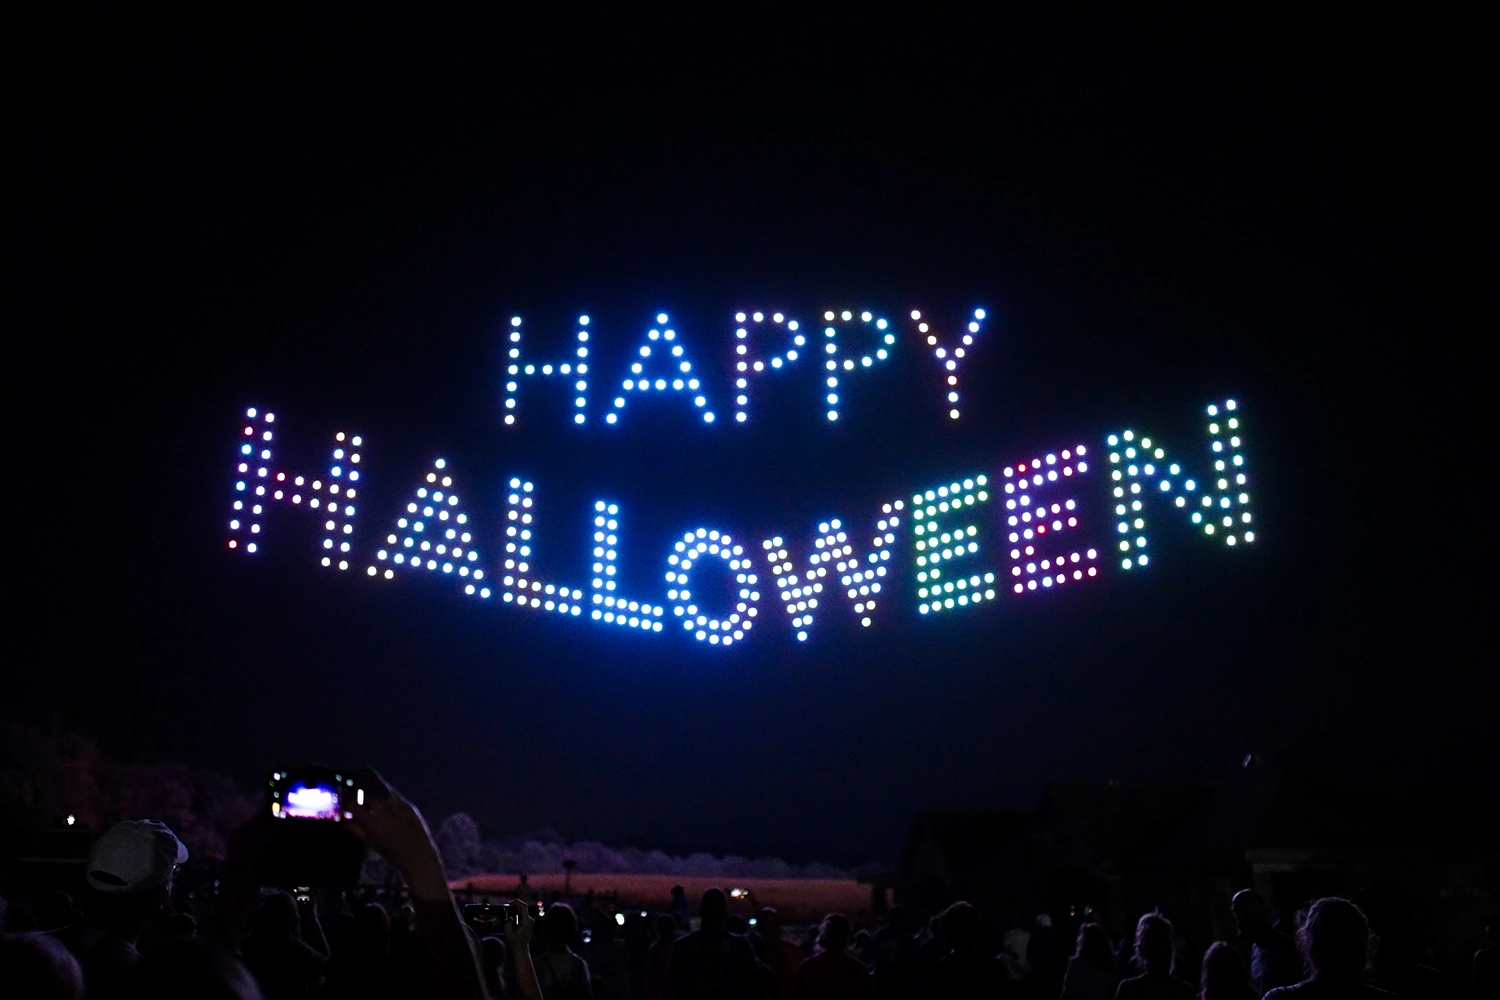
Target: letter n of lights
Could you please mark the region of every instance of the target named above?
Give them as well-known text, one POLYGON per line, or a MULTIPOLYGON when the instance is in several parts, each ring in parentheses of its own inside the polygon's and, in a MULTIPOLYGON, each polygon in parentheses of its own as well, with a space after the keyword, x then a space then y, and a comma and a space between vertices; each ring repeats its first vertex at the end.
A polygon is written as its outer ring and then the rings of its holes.
POLYGON ((258 552, 266 510, 274 503, 315 510, 324 521, 321 565, 347 571, 350 565, 355 504, 359 471, 361 437, 335 433, 327 479, 272 471, 274 414, 248 407, 238 449, 228 548, 252 554, 258 552))
POLYGON ((376 555, 378 565, 369 566, 366 574, 392 580, 397 569, 406 568, 457 576, 464 581, 464 593, 486 599, 492 596, 474 541, 469 515, 462 509, 444 459, 438 458, 396 522, 396 530, 387 535, 376 555))
POLYGON ((975 507, 990 502, 988 477, 978 476, 931 489, 912 497, 911 516, 916 553, 918 610, 923 615, 967 608, 995 599, 996 573, 983 570, 966 574, 961 570, 954 576, 947 564, 955 560, 974 557, 980 552, 979 525, 972 520, 975 507))
POLYGON ((1107 436, 1121 565, 1125 570, 1150 565, 1145 507, 1148 497, 1174 495, 1174 505, 1190 514, 1191 523, 1200 526, 1206 536, 1221 538, 1226 545, 1251 544, 1255 540, 1244 461, 1238 403, 1232 399, 1205 408, 1212 468, 1201 484, 1193 478, 1183 478, 1182 466, 1169 460, 1165 449, 1130 430, 1107 436))
POLYGON ((1049 506, 1047 493, 1068 486, 1089 471, 1086 446, 1079 446, 1007 467, 1003 471, 1012 589, 1017 594, 1060 586, 1068 582, 1098 577, 1098 550, 1092 547, 1068 552, 1043 544, 1064 532, 1078 529, 1078 503, 1074 497, 1055 497, 1049 506))
POLYGON ((516 423, 519 410, 519 389, 522 378, 557 376, 562 379, 573 381, 574 399, 573 423, 583 424, 586 419, 588 362, 589 316, 583 315, 578 318, 579 328, 576 335, 575 359, 549 363, 528 362, 523 355, 523 340, 522 319, 518 316, 512 318, 508 341, 504 403, 504 423, 511 426, 516 423))

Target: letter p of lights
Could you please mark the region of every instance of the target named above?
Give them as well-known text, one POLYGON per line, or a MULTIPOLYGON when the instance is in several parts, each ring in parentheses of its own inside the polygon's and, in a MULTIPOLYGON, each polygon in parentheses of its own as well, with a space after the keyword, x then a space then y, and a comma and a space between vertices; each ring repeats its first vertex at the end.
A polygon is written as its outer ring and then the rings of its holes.
POLYGON ((996 599, 995 572, 981 571, 965 575, 962 570, 950 577, 946 564, 953 560, 973 557, 979 552, 978 525, 972 522, 963 523, 967 518, 966 509, 989 502, 988 477, 979 476, 913 495, 911 515, 917 555, 919 612, 924 615, 973 606, 996 599))
POLYGON ((807 338, 799 330, 798 320, 789 320, 779 311, 770 317, 773 326, 782 326, 793 335, 791 345, 783 354, 773 354, 766 358, 758 355, 750 342, 750 333, 760 333, 767 314, 757 310, 748 316, 742 312, 736 314, 735 373, 736 377, 735 420, 740 423, 747 421, 749 396, 749 378, 768 370, 781 370, 797 360, 807 338))
POLYGON ((361 438, 340 432, 335 434, 327 480, 271 471, 274 413, 261 413, 253 407, 247 409, 238 458, 228 541, 228 548, 256 554, 267 508, 274 503, 286 503, 315 510, 324 517, 321 565, 347 571, 350 560, 357 488, 351 484, 358 482, 361 438))
POLYGON ((591 319, 583 314, 578 320, 576 359, 552 363, 528 363, 523 356, 523 342, 522 319, 518 316, 512 318, 508 341, 504 407, 504 423, 509 426, 517 422, 520 379, 539 376, 548 377, 555 375, 572 380, 575 394, 573 422, 583 424, 586 418, 584 411, 587 403, 588 344, 589 336, 587 328, 591 319))
POLYGON ((885 319, 877 319, 868 311, 860 313, 857 319, 851 311, 845 310, 836 315, 834 311, 825 311, 823 318, 826 324, 824 331, 825 402, 827 406, 827 420, 835 421, 839 420, 840 380, 861 369, 868 370, 878 363, 888 360, 890 347, 895 344, 896 339, 885 319), (877 347, 872 351, 860 354, 847 345, 840 345, 838 328, 833 324, 842 322, 849 331, 873 326, 877 336, 877 347))
POLYGON ((1038 501, 1035 496, 1088 472, 1085 446, 1080 444, 1074 449, 1055 454, 1004 468, 1010 565, 1011 587, 1016 594, 1085 579, 1097 577, 1097 548, 1069 553, 1039 550, 1047 538, 1078 527, 1077 501, 1073 498, 1061 498, 1049 506, 1044 496, 1038 501))
POLYGON ((1191 521, 1211 537, 1217 535, 1229 546, 1255 541, 1241 445, 1241 431, 1236 400, 1206 407, 1213 469, 1201 486, 1192 478, 1176 479, 1183 474, 1180 465, 1168 462, 1166 451, 1130 430, 1108 436, 1113 489, 1121 566, 1125 569, 1149 565, 1144 504, 1149 496, 1175 494, 1174 506, 1190 512, 1191 521))

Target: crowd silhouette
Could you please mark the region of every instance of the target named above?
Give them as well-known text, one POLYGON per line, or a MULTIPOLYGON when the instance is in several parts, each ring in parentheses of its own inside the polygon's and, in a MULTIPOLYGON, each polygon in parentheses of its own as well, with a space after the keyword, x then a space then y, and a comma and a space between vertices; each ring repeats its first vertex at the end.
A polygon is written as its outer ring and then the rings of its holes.
POLYGON ((227 998, 277 1000, 432 997, 471 1000, 926 1000, 979 997, 1013 1000, 1474 1000, 1500 996, 1494 935, 1463 969, 1437 969, 1398 901, 1374 889, 1356 899, 1318 898, 1279 927, 1272 907, 1253 888, 1239 891, 1232 902, 1236 941, 1215 941, 1195 957, 1161 912, 1143 913, 1119 948, 1101 923, 1085 920, 1067 949, 1048 916, 1002 932, 977 908, 961 900, 930 916, 899 905, 862 927, 836 912, 809 928, 784 927, 775 909, 761 906, 751 918, 731 913, 729 897, 719 888, 704 892, 695 909, 679 886, 657 913, 609 914, 609 921, 586 920, 564 899, 458 906, 427 825, 416 808, 371 771, 362 776, 370 795, 355 815, 356 830, 400 875, 383 886, 292 893, 255 884, 255 863, 273 824, 257 816, 232 837, 221 878, 189 893, 173 881, 188 852, 169 828, 153 821, 123 822, 98 839, 90 855, 80 911, 67 893, 41 893, 10 915, 0 898, 0 996, 24 998, 227 998))

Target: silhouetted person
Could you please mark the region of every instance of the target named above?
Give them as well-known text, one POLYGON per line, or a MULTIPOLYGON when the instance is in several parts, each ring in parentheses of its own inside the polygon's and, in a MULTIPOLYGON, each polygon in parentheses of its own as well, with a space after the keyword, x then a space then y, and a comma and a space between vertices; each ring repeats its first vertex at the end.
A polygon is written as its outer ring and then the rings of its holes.
POLYGON ((568 904, 554 903, 547 907, 541 923, 544 950, 533 959, 544 1000, 584 1000, 593 996, 592 981, 587 963, 572 950, 579 931, 576 915, 568 904))
POLYGON ((644 994, 645 1000, 673 1000, 671 969, 673 948, 676 937, 677 923, 671 914, 663 913, 657 917, 654 926, 655 935, 647 950, 645 966, 645 979, 644 994))
POLYGON ((766 907, 760 910, 757 916, 757 933, 760 959, 769 969, 776 986, 779 1000, 789 1000, 793 995, 797 973, 805 957, 798 946, 782 937, 779 914, 774 908, 766 907))
POLYGON ((302 916, 292 896, 284 891, 264 897, 261 907, 252 918, 242 949, 243 956, 267 1000, 302 1000, 322 978, 327 957, 303 941, 302 916))
POLYGON ((264 995, 248 970, 230 954, 217 944, 199 939, 165 945, 151 952, 119 980, 109 992, 109 1000, 263 1000, 264 995))
POLYGON ((85 872, 84 912, 80 921, 55 932, 55 937, 73 953, 83 971, 86 993, 92 997, 140 959, 136 947, 141 933, 170 901, 173 878, 178 867, 188 859, 187 849, 169 828, 155 820, 121 821, 100 837, 91 850, 85 872))
POLYGON ((951 947, 950 952, 930 965, 927 970, 928 995, 935 997, 1011 998, 1017 995, 1004 962, 983 951, 980 915, 974 907, 966 902, 956 902, 938 915, 943 938, 951 947))
POLYGON ((1396 994, 1406 1000, 1446 1000, 1451 992, 1443 976, 1430 962, 1430 958, 1417 930, 1411 906, 1399 893, 1384 886, 1373 886, 1360 892, 1354 902, 1366 915, 1375 944, 1372 985, 1396 994))
POLYGON ((669 909, 679 928, 685 932, 691 931, 691 906, 683 886, 676 885, 672 887, 669 909))
POLYGON ((1074 954, 1069 960, 1062 987, 1062 997, 1066 1000, 1113 1000, 1119 979, 1116 954, 1107 934, 1097 922, 1087 922, 1080 926, 1076 940, 1074 954))
POLYGON ((1241 954, 1225 941, 1215 941, 1204 955, 1201 972, 1199 1000, 1257 1000, 1257 995, 1251 986, 1248 968, 1241 954))
POLYGON ((78 962, 63 944, 52 936, 27 934, 0 934, 0 991, 6 996, 33 998, 37 1000, 81 1000, 84 994, 84 978, 78 962))
POLYGON ((1250 944, 1250 983, 1256 993, 1260 996, 1273 989, 1298 983, 1303 977, 1302 960, 1295 943, 1273 927, 1270 908, 1262 895, 1254 889, 1244 889, 1235 894, 1230 906, 1239 936, 1250 944))
POLYGON ((1334 896, 1314 901, 1299 929, 1298 942, 1310 974, 1306 980, 1294 986, 1279 988, 1265 995, 1274 1000, 1394 1000, 1395 995, 1367 984, 1363 978, 1369 965, 1371 945, 1369 926, 1364 913, 1350 901, 1334 896))
POLYGON ((845 915, 836 913, 827 915, 821 925, 818 942, 820 950, 800 964, 792 997, 796 1000, 868 1000, 873 996, 868 967, 848 952, 853 927, 845 915))
POLYGON ((759 996, 761 987, 760 967, 753 948, 747 939, 729 934, 727 930, 727 898, 721 889, 712 888, 704 892, 700 906, 700 929, 681 938, 673 946, 671 969, 672 987, 677 1000, 748 1000, 759 996))
POLYGON ((1492 917, 1485 922, 1487 946, 1476 951, 1472 960, 1472 982, 1475 997, 1493 997, 1500 996, 1500 948, 1497 948, 1497 919, 1492 917))
POLYGON ((168 916, 161 929, 160 939, 162 944, 173 944, 193 940, 197 935, 197 919, 189 913, 177 912, 168 916))
POLYGON ((1190 984, 1173 976, 1171 970, 1174 951, 1172 924, 1164 917, 1156 912, 1141 916, 1137 926, 1135 940, 1135 956, 1136 968, 1142 971, 1136 976, 1122 980, 1116 989, 1115 1000, 1195 1000, 1196 992, 1190 984))
POLYGON ((365 903, 353 915, 341 948, 331 957, 327 969, 327 981, 324 996, 336 1000, 348 998, 378 998, 390 995, 391 926, 387 911, 378 903, 365 903))
POLYGON ((77 921, 81 915, 75 908, 73 899, 68 893, 53 889, 38 893, 33 902, 32 906, 36 921, 36 929, 42 931, 53 931, 69 925, 77 921))
POLYGON ((1067 964, 1066 952, 1047 914, 1041 914, 1034 919, 1026 951, 1026 958, 1030 971, 1030 995, 1041 1000, 1052 1000, 1059 995, 1067 964))
POLYGON ((876 960, 872 975, 874 991, 878 1000, 904 1000, 918 995, 921 987, 921 969, 919 962, 917 945, 914 939, 911 910, 899 904, 890 909, 890 923, 876 934, 875 944, 876 960))
POLYGON ((501 938, 491 935, 480 939, 480 952, 482 967, 490 997, 494 1000, 507 1000, 509 995, 503 973, 507 961, 505 944, 501 938))

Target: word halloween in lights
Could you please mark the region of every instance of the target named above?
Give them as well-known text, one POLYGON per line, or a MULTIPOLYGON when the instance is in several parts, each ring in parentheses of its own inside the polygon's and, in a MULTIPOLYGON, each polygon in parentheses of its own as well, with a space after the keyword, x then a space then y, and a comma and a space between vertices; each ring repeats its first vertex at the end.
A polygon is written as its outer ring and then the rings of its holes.
MULTIPOLYGON (((278 467, 274 459, 275 415, 249 407, 238 446, 228 548, 249 556, 259 552, 270 510, 305 511, 321 524, 321 566, 388 582, 411 574, 451 578, 463 594, 476 600, 642 632, 681 631, 708 645, 729 647, 779 622, 800 642, 831 617, 849 615, 866 628, 888 619, 901 602, 927 618, 969 614, 1001 599, 1024 600, 1097 580, 1103 573, 1138 573, 1152 565, 1151 534, 1159 513, 1188 526, 1206 540, 1231 548, 1255 542, 1239 405, 1232 399, 1206 406, 1207 455, 1195 464, 1133 428, 1107 433, 1097 444, 1079 443, 1008 462, 981 462, 961 476, 912 490, 882 503, 862 527, 836 517, 819 522, 811 540, 801 545, 780 534, 753 540, 722 525, 693 526, 665 545, 660 592, 626 594, 618 560, 625 523, 621 505, 608 497, 593 501, 589 571, 570 578, 532 562, 536 531, 558 529, 542 518, 541 491, 523 476, 505 479, 503 532, 481 527, 467 508, 445 460, 440 458, 393 508, 386 528, 372 538, 354 528, 361 506, 362 436, 337 432, 325 472, 299 475, 278 467), (697 595, 702 574, 728 575, 732 597, 717 602, 697 595)), ((837 420, 838 378, 886 360, 897 341, 888 324, 867 313, 825 313, 828 419, 837 420), (880 347, 858 358, 841 345, 838 323, 871 326, 880 347)), ((713 415, 673 330, 652 328, 621 391, 683 392, 710 423, 713 415), (676 370, 646 370, 659 352, 676 370)), ((736 422, 746 422, 749 377, 795 363, 808 338, 779 312, 768 319, 792 337, 782 354, 752 355, 747 343, 768 317, 738 313, 736 422)), ((578 361, 537 366, 522 357, 519 319, 511 329, 505 422, 514 424, 519 373, 574 377, 578 424, 586 420, 587 330, 579 330, 578 361)), ((960 346, 934 348, 954 387, 958 364, 985 314, 977 309, 960 346)), ((617 424, 628 403, 616 397, 604 421, 617 424)), ((950 418, 958 419, 956 387, 949 389, 950 418)), ((923 323, 917 328, 932 348, 938 341, 923 323)))

